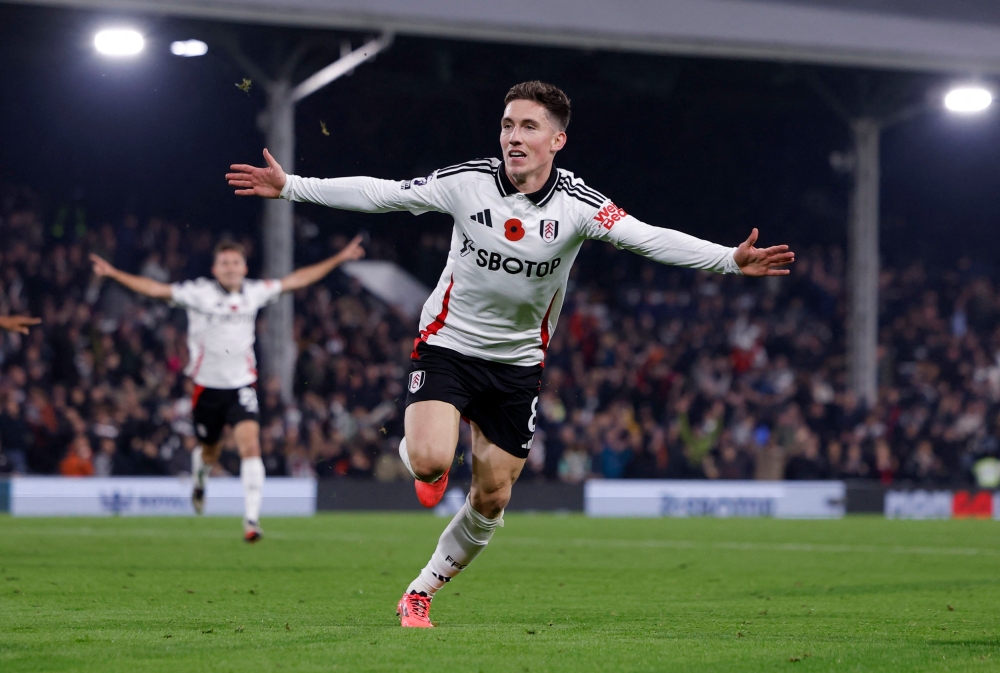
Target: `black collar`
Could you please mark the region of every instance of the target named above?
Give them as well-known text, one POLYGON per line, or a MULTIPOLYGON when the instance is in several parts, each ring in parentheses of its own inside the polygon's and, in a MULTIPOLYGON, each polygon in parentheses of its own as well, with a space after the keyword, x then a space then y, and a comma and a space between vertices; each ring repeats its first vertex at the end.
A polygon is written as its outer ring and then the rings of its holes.
MULTIPOLYGON (((218 289, 224 296, 228 297, 231 293, 222 286, 218 279, 215 279, 215 283, 218 289)), ((236 294, 243 294, 244 284, 242 282, 240 287, 236 294)))
MULTIPOLYGON (((525 195, 531 202, 537 206, 541 207, 547 204, 554 194, 558 177, 558 171, 554 164, 553 164, 549 175, 542 188, 535 192, 525 195)), ((504 163, 501 161, 496 170, 494 175, 497 187, 501 195, 505 197, 520 193, 514 184, 510 181, 505 169, 504 163)))

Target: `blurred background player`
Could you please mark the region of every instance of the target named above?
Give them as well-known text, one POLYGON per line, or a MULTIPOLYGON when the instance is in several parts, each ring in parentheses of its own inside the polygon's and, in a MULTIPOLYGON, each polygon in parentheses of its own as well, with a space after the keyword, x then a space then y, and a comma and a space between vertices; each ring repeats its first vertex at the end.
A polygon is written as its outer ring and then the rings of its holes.
POLYGON ((203 513, 207 475, 220 457, 223 427, 230 424, 241 458, 240 476, 245 496, 244 540, 255 543, 262 535, 259 520, 265 472, 259 445, 259 407, 256 388, 257 372, 254 350, 256 317, 260 309, 277 300, 281 293, 296 291, 319 281, 343 262, 364 256, 359 235, 338 253, 321 262, 295 271, 279 280, 248 280, 245 249, 237 243, 224 241, 216 245, 211 272, 215 280, 201 278, 181 283, 168 284, 121 271, 97 255, 90 255, 96 276, 111 278, 139 294, 168 301, 187 310, 190 360, 186 373, 195 384, 192 402, 195 430, 201 445, 192 454, 193 505, 197 513, 203 513))
POLYGON ((466 503, 446 528, 429 563, 406 590, 397 607, 402 627, 430 627, 429 609, 432 596, 480 554, 495 532, 532 444, 544 356, 563 303, 572 265, 585 239, 600 239, 663 263, 748 276, 784 275, 795 256, 784 246, 756 249, 757 229, 737 248, 724 247, 675 231, 643 224, 567 171, 554 167, 554 157, 565 145, 571 105, 565 93, 550 84, 534 81, 515 85, 506 95, 500 138, 503 159, 481 159, 441 169, 428 176, 400 182, 361 177, 318 179, 287 175, 265 148, 266 169, 237 163, 226 177, 239 194, 310 202, 363 213, 408 210, 415 214, 433 211, 449 213, 455 219, 450 252, 437 287, 425 303, 413 352, 400 456, 415 479, 418 498, 427 508, 436 505, 444 495, 463 417, 472 427, 472 486, 466 503))

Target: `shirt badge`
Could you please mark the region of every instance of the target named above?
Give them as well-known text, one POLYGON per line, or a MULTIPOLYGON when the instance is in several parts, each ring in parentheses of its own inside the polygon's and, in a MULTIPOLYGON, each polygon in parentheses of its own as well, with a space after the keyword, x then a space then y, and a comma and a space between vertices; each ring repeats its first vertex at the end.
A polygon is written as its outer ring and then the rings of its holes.
POLYGON ((540 223, 539 232, 542 239, 547 243, 551 243, 555 241, 558 236, 559 230, 559 224, 557 220, 543 219, 540 223))

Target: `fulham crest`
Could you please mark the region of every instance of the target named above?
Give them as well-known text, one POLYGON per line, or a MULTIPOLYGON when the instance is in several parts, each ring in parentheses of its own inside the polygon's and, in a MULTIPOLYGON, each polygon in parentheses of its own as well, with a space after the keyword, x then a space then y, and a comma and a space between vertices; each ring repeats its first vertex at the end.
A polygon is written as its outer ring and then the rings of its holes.
POLYGON ((558 235, 559 228, 559 224, 557 220, 543 219, 540 223, 539 231, 542 239, 547 243, 551 243, 555 241, 558 235))
POLYGON ((412 394, 417 392, 424 385, 426 378, 426 374, 424 370, 419 370, 411 373, 409 377, 408 391, 412 394))

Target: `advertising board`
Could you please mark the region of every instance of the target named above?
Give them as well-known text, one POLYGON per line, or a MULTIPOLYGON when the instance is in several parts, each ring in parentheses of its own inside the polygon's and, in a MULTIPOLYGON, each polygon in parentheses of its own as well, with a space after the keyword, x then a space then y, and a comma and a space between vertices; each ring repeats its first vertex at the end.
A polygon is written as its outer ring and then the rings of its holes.
POLYGON ((706 481, 684 480, 591 480, 585 483, 584 496, 585 510, 588 516, 607 517, 692 517, 696 516, 719 517, 832 518, 844 517, 846 490, 844 482, 834 481, 799 482, 777 481, 706 481))
MULTIPOLYGON (((189 478, 163 477, 130 478, 126 477, 95 478, 32 477, 15 477, 10 482, 10 511, 13 516, 98 516, 106 515, 151 516, 193 515, 189 478)), ((316 480, 307 478, 269 478, 264 482, 262 516, 312 516, 316 510, 316 480)), ((241 516, 244 511, 242 486, 238 477, 211 478, 206 491, 205 515, 213 516, 241 516)))

